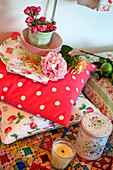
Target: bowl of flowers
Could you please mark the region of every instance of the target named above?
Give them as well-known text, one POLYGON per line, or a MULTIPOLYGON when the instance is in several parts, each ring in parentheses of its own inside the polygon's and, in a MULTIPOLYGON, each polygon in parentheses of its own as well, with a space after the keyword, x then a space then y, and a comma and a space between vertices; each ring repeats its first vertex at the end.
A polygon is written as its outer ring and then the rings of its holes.
POLYGON ((28 57, 30 57, 32 60, 39 61, 41 56, 45 55, 49 52, 58 52, 60 49, 62 44, 62 40, 61 36, 57 33, 54 31, 58 28, 54 25, 56 25, 56 22, 54 21, 50 22, 46 20, 46 17, 39 17, 37 20, 37 15, 38 17, 40 10, 41 12, 41 8, 39 5, 38 7, 32 6, 28 6, 24 11, 25 14, 28 15, 28 16, 25 21, 26 22, 28 27, 22 30, 21 39, 21 44, 23 49, 28 57))

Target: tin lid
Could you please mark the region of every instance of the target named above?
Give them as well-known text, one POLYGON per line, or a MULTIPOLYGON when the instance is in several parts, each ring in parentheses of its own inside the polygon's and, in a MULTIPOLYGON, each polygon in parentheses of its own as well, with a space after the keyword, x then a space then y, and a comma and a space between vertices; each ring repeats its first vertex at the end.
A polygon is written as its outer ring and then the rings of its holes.
POLYGON ((85 114, 82 119, 81 123, 81 127, 82 126, 84 131, 90 135, 94 137, 104 137, 109 136, 112 130, 112 124, 110 120, 105 116, 103 114, 99 113, 92 112, 92 113, 85 114))

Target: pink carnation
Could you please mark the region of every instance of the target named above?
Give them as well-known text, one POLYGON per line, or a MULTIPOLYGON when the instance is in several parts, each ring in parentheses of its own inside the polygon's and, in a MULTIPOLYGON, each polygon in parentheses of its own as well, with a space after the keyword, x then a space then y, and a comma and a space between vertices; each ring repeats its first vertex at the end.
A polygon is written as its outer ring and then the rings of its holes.
POLYGON ((30 11, 30 7, 28 6, 24 11, 25 14, 28 14, 32 11, 30 11))
POLYGON ((34 19, 34 15, 30 15, 30 16, 26 18, 25 22, 28 23, 29 23, 34 19))
POLYGON ((53 81, 57 81, 58 79, 62 79, 65 75, 67 72, 67 64, 65 60, 63 59, 61 54, 59 52, 58 54, 53 52, 49 52, 48 54, 41 58, 43 59, 41 61, 43 73, 51 80, 53 81))
POLYGON ((37 28, 33 26, 32 26, 30 30, 31 32, 31 34, 35 34, 37 32, 37 28))
POLYGON ((47 26, 45 25, 36 25, 36 29, 37 28, 39 32, 44 32, 45 31, 47 26))
POLYGON ((46 19, 46 17, 41 17, 38 19, 42 22, 44 22, 46 19))

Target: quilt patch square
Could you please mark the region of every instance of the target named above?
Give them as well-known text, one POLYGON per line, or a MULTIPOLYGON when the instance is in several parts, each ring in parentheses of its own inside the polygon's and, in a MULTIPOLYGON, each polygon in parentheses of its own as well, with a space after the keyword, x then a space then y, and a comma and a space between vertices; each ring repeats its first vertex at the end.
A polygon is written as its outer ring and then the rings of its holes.
POLYGON ((34 146, 39 147, 40 144, 43 137, 43 135, 42 134, 38 134, 38 135, 31 136, 28 138, 24 139, 24 142, 34 146))
POLYGON ((6 149, 0 148, 0 168, 8 170, 12 164, 13 160, 14 160, 15 154, 5 150, 6 149))
POLYGON ((52 143, 53 145, 54 140, 55 139, 51 138, 44 136, 41 143, 39 147, 48 151, 51 152, 52 148, 52 143))
POLYGON ((63 138, 67 139, 68 140, 69 140, 74 143, 76 139, 77 135, 76 133, 70 130, 66 129, 65 129, 63 134, 62 137, 63 138))
POLYGON ((30 168, 32 164, 33 163, 29 161, 17 155, 16 154, 14 161, 13 162, 10 170, 25 170, 30 169, 30 168))
POLYGON ((36 147, 28 144, 23 143, 22 145, 21 143, 19 150, 18 148, 17 155, 18 155, 32 162, 33 162, 37 153, 39 148, 36 147))
POLYGON ((1 148, 3 148, 11 152, 16 153, 17 153, 18 150, 20 146, 21 143, 22 145, 22 141, 20 140, 15 142, 14 142, 10 144, 6 144, 8 145, 2 143, 1 146, 1 148))
POLYGON ((39 164, 44 164, 46 166, 50 166, 50 159, 51 155, 49 151, 39 148, 38 153, 35 157, 35 158, 34 162, 38 164, 41 163, 39 164))

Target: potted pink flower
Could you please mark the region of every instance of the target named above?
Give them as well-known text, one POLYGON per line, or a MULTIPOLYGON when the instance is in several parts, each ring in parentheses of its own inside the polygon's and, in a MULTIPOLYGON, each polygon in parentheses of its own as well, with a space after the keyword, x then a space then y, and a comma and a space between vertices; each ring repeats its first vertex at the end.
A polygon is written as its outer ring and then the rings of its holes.
POLYGON ((32 6, 28 6, 24 11, 25 14, 28 15, 28 16, 25 21, 26 22, 28 27, 29 27, 29 40, 30 44, 36 47, 48 48, 47 47, 47 46, 49 43, 51 39, 52 34, 56 29, 58 27, 54 26, 56 25, 56 22, 54 21, 50 22, 45 19, 47 18, 42 16, 38 18, 37 17, 39 14, 41 10, 41 8, 39 5, 38 7, 32 6))

